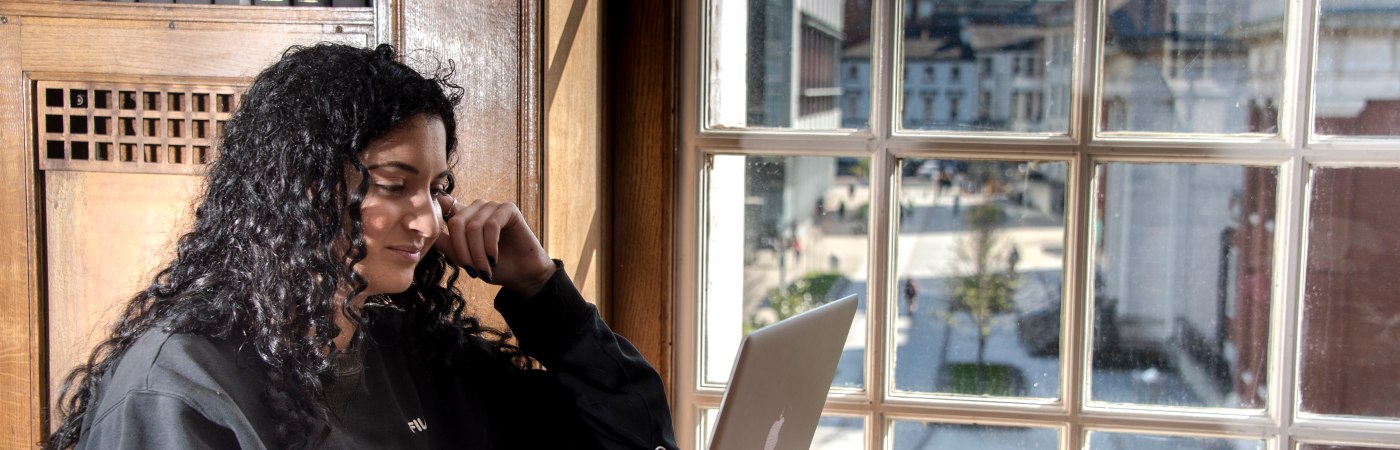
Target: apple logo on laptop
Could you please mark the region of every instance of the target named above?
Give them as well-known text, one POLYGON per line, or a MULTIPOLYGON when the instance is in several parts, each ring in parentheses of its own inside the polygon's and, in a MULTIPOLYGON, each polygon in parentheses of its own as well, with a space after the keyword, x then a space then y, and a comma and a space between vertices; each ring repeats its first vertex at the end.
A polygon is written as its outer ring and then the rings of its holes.
POLYGON ((764 450, 774 450, 777 446, 780 432, 785 420, 785 407, 780 413, 779 417, 773 424, 769 432, 765 443, 764 450))

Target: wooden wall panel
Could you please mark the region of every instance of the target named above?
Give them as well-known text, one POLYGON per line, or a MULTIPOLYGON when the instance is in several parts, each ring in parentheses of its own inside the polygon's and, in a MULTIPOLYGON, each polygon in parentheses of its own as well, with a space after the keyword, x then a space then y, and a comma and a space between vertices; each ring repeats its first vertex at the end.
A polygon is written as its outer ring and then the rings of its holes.
POLYGON ((522 10, 513 2, 443 2, 420 0, 404 2, 403 48, 406 62, 420 71, 429 72, 452 63, 456 70, 454 80, 465 89, 465 96, 458 110, 458 153, 455 161, 458 179, 457 189, 463 198, 484 198, 501 201, 516 201, 520 194, 515 183, 520 149, 518 113, 520 54, 519 42, 514 38, 519 32, 522 10))
POLYGON ((56 397, 63 378, 73 366, 87 358, 93 345, 109 334, 113 320, 131 296, 151 282, 155 273, 173 258, 176 239, 189 228, 193 219, 192 202, 200 187, 203 178, 197 176, 55 171, 46 171, 45 176, 45 217, 48 301, 47 313, 50 326, 48 338, 49 391, 56 397))
POLYGON ((324 25, 280 24, 257 27, 241 24, 189 21, 112 20, 33 17, 27 19, 22 38, 24 71, 142 74, 174 76, 251 77, 277 59, 290 45, 314 43, 327 40, 362 46, 370 44, 374 31, 366 27, 342 27, 342 33, 327 33, 324 25))
POLYGON ((151 77, 166 79, 173 76, 235 78, 251 76, 282 53, 289 45, 331 40, 367 46, 375 38, 374 11, 367 8, 343 11, 324 9, 300 11, 259 8, 174 7, 150 5, 53 1, 0 4, 0 176, 9 181, 0 186, 0 272, 0 448, 31 448, 43 435, 50 378, 44 352, 52 349, 54 366, 67 366, 70 358, 88 353, 75 342, 82 339, 136 288, 126 284, 147 282, 155 263, 139 258, 151 255, 152 242, 168 240, 136 225, 131 218, 148 216, 159 222, 183 213, 188 206, 187 193, 172 195, 170 184, 104 180, 116 176, 35 171, 32 149, 26 144, 30 135, 28 80, 52 76, 72 80, 143 82, 151 77), (140 251, 101 249, 114 243, 136 244, 140 251), (112 208, 119 199, 132 208, 117 219, 112 208), (101 283, 72 284, 72 278, 101 278, 101 283), (40 223, 45 199, 53 219, 40 223), (46 268, 57 269, 52 280, 45 276, 46 268), (58 239, 51 244, 46 255, 45 238, 58 239), (54 317, 45 317, 48 306, 54 307, 54 317), (44 285, 57 289, 41 296, 44 285), (97 292, 96 285, 104 285, 109 292, 97 292), (141 202, 141 197, 166 201, 141 202), (54 329, 52 346, 46 341, 54 329))
POLYGON ((518 105, 519 136, 521 140, 521 157, 518 165, 520 198, 518 203, 533 229, 540 233, 543 229, 543 190, 544 172, 541 99, 542 40, 541 36, 543 20, 540 1, 524 0, 522 4, 521 25, 518 37, 521 52, 518 105))
POLYGON ((136 4, 130 1, 58 0, 6 0, 0 3, 0 9, 10 16, 64 18, 78 18, 114 20, 194 21, 214 23, 239 24, 244 26, 263 27, 270 25, 289 24, 338 26, 375 27, 378 23, 380 8, 391 7, 395 0, 375 0, 375 8, 302 8, 292 9, 280 8, 197 5, 186 4, 178 5, 152 3, 136 4))
MULTIPOLYGON (((0 72, 0 175, 16 182, 0 184, 0 270, 0 414, 0 448, 29 448, 41 435, 46 372, 42 357, 48 320, 40 297, 43 226, 38 220, 44 204, 27 139, 23 73, 58 74, 68 78, 105 73, 129 82, 146 76, 249 77, 276 58, 289 44, 331 40, 363 45, 390 40, 408 53, 408 61, 421 69, 438 61, 456 61, 457 79, 468 91, 460 115, 457 173, 465 196, 517 201, 536 231, 545 234, 541 152, 540 53, 541 4, 530 0, 486 2, 440 2, 429 0, 384 0, 373 9, 294 9, 42 1, 0 3, 0 72)), ((54 176, 50 213, 63 220, 47 230, 56 236, 75 233, 105 213, 78 204, 97 201, 93 187, 112 184, 106 175, 68 174, 54 176)), ((470 280, 465 291, 489 323, 494 315, 488 300, 495 290, 470 280)), ((134 267, 136 284, 144 283, 165 253, 149 260, 118 263, 134 267)), ((97 309, 86 305, 55 304, 55 313, 81 317, 97 309)), ((189 207, 187 200, 165 205, 146 204, 155 215, 189 207)), ((71 247, 55 246, 56 251, 91 252, 93 243, 73 239, 71 247)), ((112 289, 114 298, 125 298, 135 286, 112 289)), ((77 298, 96 294, 66 291, 52 295, 77 298)), ((142 247, 172 237, 149 235, 142 247)), ((89 276, 72 269, 59 277, 89 276)), ((583 128, 597 134, 596 121, 583 128)))
POLYGON ((612 215, 610 271, 613 275, 610 298, 613 308, 610 324, 635 344, 671 387, 674 306, 673 257, 675 146, 675 76, 674 0, 611 3, 606 10, 604 76, 606 83, 606 126, 611 164, 610 174, 612 215))
MULTIPOLYGON (((431 72, 450 63, 456 70, 454 81, 465 89, 465 96, 458 110, 458 151, 453 161, 457 196, 460 200, 485 199, 517 202, 528 215, 539 191, 527 192, 529 186, 521 183, 521 163, 533 160, 538 150, 533 139, 522 139, 522 116, 531 115, 522 109, 523 88, 534 84, 521 78, 534 72, 533 60, 523 56, 521 36, 532 30, 533 10, 524 6, 528 2, 442 2, 430 0, 401 0, 401 47, 407 63, 421 71, 431 72)), ((468 298, 470 310, 488 324, 499 327, 505 324, 490 305, 497 288, 467 278, 459 286, 468 298)), ((527 217, 538 234, 539 218, 527 217)))
POLYGON ((601 264, 607 260, 605 239, 609 220, 603 195, 606 190, 604 159, 601 150, 600 93, 599 2, 586 0, 549 2, 545 5, 543 33, 543 69, 541 107, 543 112, 545 176, 546 247, 553 256, 562 260, 585 297, 599 304, 605 314, 609 307, 606 291, 607 271, 601 264))
POLYGON ((30 448, 37 442, 42 391, 39 384, 38 339, 42 318, 36 304, 38 279, 37 220, 35 212, 34 169, 25 147, 26 113, 25 90, 20 64, 20 39, 22 18, 0 13, 0 179, 7 180, 0 184, 0 247, 5 248, 0 253, 0 448, 30 448))

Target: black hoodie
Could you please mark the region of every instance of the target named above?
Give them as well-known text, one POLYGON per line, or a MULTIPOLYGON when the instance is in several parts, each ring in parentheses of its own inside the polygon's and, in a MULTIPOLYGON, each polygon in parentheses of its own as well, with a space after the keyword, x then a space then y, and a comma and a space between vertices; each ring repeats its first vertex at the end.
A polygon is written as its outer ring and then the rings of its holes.
MULTIPOLYGON (((364 308, 372 325, 356 351, 336 356, 336 377, 326 388, 331 431, 322 448, 404 448, 527 449, 583 448, 676 449, 669 410, 661 379, 630 343, 610 330, 582 298, 561 267, 542 290, 531 298, 520 298, 502 290, 494 303, 518 338, 521 349, 549 370, 521 370, 502 360, 474 357, 490 346, 474 335, 432 369, 411 369, 399 341, 400 312, 384 305, 364 308)), ((272 414, 262 395, 267 377, 261 363, 236 341, 153 329, 141 335, 103 382, 103 388, 86 415, 77 449, 176 448, 278 448, 272 414)))

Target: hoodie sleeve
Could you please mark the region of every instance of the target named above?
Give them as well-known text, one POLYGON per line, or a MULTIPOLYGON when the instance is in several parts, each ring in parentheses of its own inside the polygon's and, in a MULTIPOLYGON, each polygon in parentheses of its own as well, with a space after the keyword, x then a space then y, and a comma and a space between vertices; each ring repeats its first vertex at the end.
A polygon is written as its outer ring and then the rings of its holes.
POLYGON ((551 376, 570 397, 579 419, 603 448, 676 449, 669 407, 663 383, 657 373, 627 340, 613 332, 600 318, 595 307, 585 301, 563 269, 560 261, 556 260, 556 272, 541 290, 532 297, 522 298, 502 289, 495 300, 495 307, 504 317, 519 341, 521 349, 544 365, 551 376))
POLYGON ((80 449, 235 449, 239 448, 239 441, 230 429, 215 424, 181 398, 168 393, 148 390, 132 390, 91 424, 75 448, 80 449))

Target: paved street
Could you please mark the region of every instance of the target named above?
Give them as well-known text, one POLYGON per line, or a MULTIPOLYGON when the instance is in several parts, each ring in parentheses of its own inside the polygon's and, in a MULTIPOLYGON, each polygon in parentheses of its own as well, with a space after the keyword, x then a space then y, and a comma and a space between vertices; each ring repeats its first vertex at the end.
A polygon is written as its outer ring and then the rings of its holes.
MULTIPOLYGON (((1007 218, 1001 233, 1008 249, 1013 244, 1017 251, 1020 282, 1015 294, 1014 312, 994 317, 985 347, 985 363, 1009 367, 1015 396, 1055 398, 1060 395, 1060 371, 1058 355, 1033 356, 1018 338, 1018 326, 1030 326, 1019 318, 1039 312, 1056 318, 1062 284, 1063 232, 1061 219, 1002 200, 977 196, 936 195, 926 186, 905 187, 905 213, 896 250, 896 272, 900 282, 912 277, 918 287, 913 314, 900 298, 895 326, 894 389, 911 392, 947 392, 950 382, 945 365, 976 362, 978 329, 966 314, 948 314, 948 278, 958 273, 955 248, 965 226, 964 215, 970 206, 995 201, 1007 218)), ((861 298, 860 308, 843 353, 833 386, 862 387, 865 350, 868 240, 861 226, 834 220, 824 224, 829 233, 810 240, 802 260, 789 254, 784 277, 790 280, 805 272, 834 268, 848 277, 831 298, 857 293, 861 298)), ((895 448, 1054 448, 1056 439, 1040 430, 902 423, 895 427, 895 448)), ((1113 401, 1184 405, 1199 404, 1186 383, 1169 369, 1130 364, 1094 368, 1093 397, 1113 401)), ((1245 449, 1253 446, 1219 441, 1174 441, 1135 440, 1118 436, 1105 436, 1094 442, 1108 449, 1245 449)), ((824 419, 813 448, 860 448, 862 425, 861 419, 832 418, 824 419)), ((767 259, 761 257, 746 272, 746 289, 754 293, 779 284, 774 252, 765 252, 767 259)), ((760 310, 759 301, 749 300, 745 306, 746 314, 760 310)), ((838 185, 832 196, 848 195, 851 191, 838 185)), ((1058 328, 1041 331, 1058 336, 1058 328)))
MULTIPOLYGON (((948 291, 946 279, 955 269, 953 249, 963 227, 961 216, 952 215, 953 196, 940 197, 911 195, 912 212, 907 214, 900 235, 897 257, 897 271, 900 281, 913 276, 918 287, 915 312, 911 317, 905 305, 899 304, 900 313, 895 325, 895 389, 905 391, 934 392, 939 368, 945 360, 949 362, 974 362, 978 335, 975 325, 963 314, 947 316, 948 291)), ((1027 215, 1022 220, 1012 217, 1012 222, 1036 225, 1006 229, 1007 242, 1015 242, 1022 259, 1019 268, 1033 271, 1024 273, 1016 299, 1018 310, 1035 311, 1059 301, 1061 237, 1058 221, 1038 213, 1015 211, 1027 215)), ((986 362, 1016 366, 1026 378, 1026 396, 1055 397, 1058 391, 1058 363, 1056 358, 1033 358, 1023 351, 1016 339, 1015 314, 995 318, 986 348, 986 362)), ((864 237, 854 240, 827 239, 822 245, 830 252, 841 254, 842 261, 859 268, 851 272, 851 281, 835 298, 854 293, 862 296, 861 305, 834 382, 835 386, 858 386, 864 383, 861 367, 864 356, 866 268, 864 237), (840 244, 856 244, 859 248, 840 248, 840 244)), ((962 204, 962 208, 983 201, 978 199, 962 204)))

